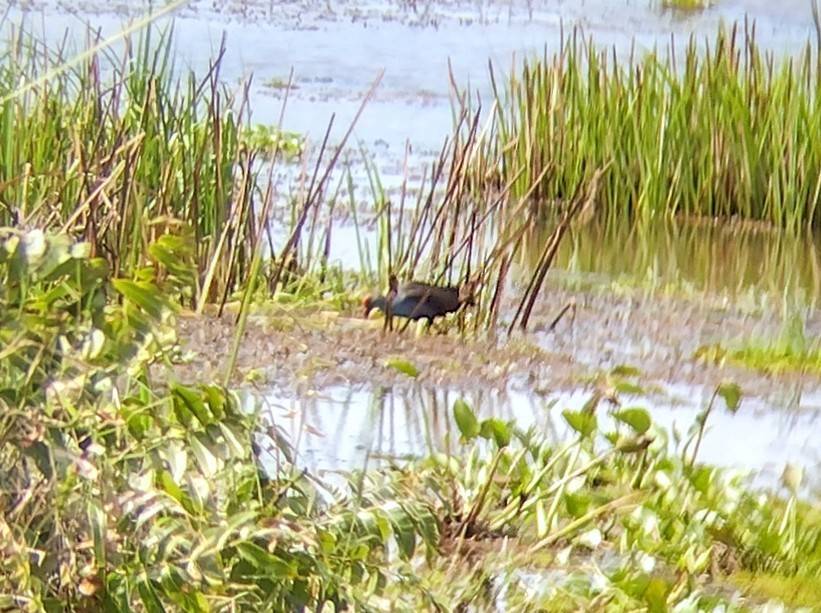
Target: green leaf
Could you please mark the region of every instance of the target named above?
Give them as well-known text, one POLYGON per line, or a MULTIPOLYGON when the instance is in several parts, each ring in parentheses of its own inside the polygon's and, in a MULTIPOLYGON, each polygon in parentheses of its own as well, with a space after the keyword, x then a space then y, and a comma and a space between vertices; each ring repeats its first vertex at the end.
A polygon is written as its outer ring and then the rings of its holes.
POLYGON ((570 516, 574 518, 578 518, 584 515, 587 511, 591 502, 590 496, 583 494, 578 494, 566 492, 563 497, 566 508, 570 516))
POLYGON ((665 579, 658 577, 653 577, 648 583, 643 595, 644 600, 648 607, 649 613, 665 613, 668 611, 667 604, 667 596, 671 587, 665 579))
POLYGON ((481 422, 480 436, 488 440, 492 438, 498 448, 504 448, 510 443, 511 437, 511 432, 507 423, 497 418, 490 418, 481 422))
POLYGON ((454 402, 453 411, 455 421, 464 440, 471 440, 475 438, 479 435, 481 430, 480 425, 474 413, 468 404, 464 399, 460 398, 454 402))
POLYGON ((629 426, 638 434, 643 434, 649 429, 652 423, 648 410, 638 407, 631 407, 613 412, 613 417, 629 426))
POLYGON ((610 371, 611 376, 622 377, 636 377, 640 375, 641 371, 636 367, 628 365, 618 365, 610 371))
POLYGON ((563 416, 572 429, 585 438, 591 436, 597 429, 597 418, 595 412, 583 411, 574 411, 567 409, 562 412, 563 416))
POLYGON ((193 433, 189 438, 190 447, 200 469, 207 478, 213 477, 217 473, 219 466, 218 460, 208 447, 204 443, 200 438, 199 433, 193 433))
POLYGON ((625 381, 619 381, 614 384, 614 388, 618 395, 625 395, 629 394, 634 395, 644 395, 644 389, 639 385, 631 382, 625 381))
POLYGON ((281 558, 268 552, 264 549, 253 543, 245 541, 240 543, 237 547, 237 553, 245 560, 262 573, 273 578, 282 579, 291 579, 297 576, 296 569, 290 564, 281 558))
MULTIPOLYGON (((184 406, 189 412, 195 416, 203 427, 215 422, 208 407, 206 407, 202 394, 197 390, 183 385, 176 384, 171 387, 175 406, 175 410, 180 409, 184 406)), ((183 415, 182 411, 177 415, 183 415)))
POLYGON ((385 363, 386 366, 394 369, 413 378, 418 377, 419 373, 418 369, 411 363, 405 360, 397 358, 388 358, 385 363))
POLYGON ((414 523, 412 519, 400 505, 388 513, 394 537, 398 547, 400 555, 406 560, 410 559, 414 552, 416 547, 416 535, 414 523))
POLYGON ((138 306, 150 316, 155 319, 159 320, 167 312, 173 310, 172 304, 160 290, 154 285, 148 282, 138 282, 125 279, 113 279, 111 282, 114 289, 118 292, 128 301, 138 306))
POLYGON ((724 382, 719 385, 716 391, 716 393, 724 399, 728 410, 732 413, 736 413, 740 405, 740 401, 742 394, 740 386, 737 384, 729 382, 724 382))
POLYGON ((143 580, 139 581, 137 585, 144 608, 150 613, 165 613, 165 609, 162 604, 151 582, 148 578, 144 578, 143 580))

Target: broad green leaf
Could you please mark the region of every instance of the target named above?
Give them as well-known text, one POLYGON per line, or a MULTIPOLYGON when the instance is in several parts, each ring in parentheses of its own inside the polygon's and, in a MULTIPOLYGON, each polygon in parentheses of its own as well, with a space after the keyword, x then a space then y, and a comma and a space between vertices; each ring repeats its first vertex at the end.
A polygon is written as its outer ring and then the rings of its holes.
POLYGON ((464 440, 471 440, 475 438, 479 435, 481 430, 480 425, 472 409, 464 399, 460 398, 454 402, 453 411, 455 421, 464 440))
POLYGON ((113 279, 111 282, 114 289, 120 293, 124 298, 138 306, 150 316, 155 319, 159 320, 165 312, 172 310, 172 305, 165 295, 155 286, 151 283, 147 282, 138 282, 127 279, 113 279))
POLYGON ((396 542, 401 556, 405 559, 410 559, 414 552, 416 547, 416 535, 414 523, 410 517, 401 506, 397 506, 388 513, 393 531, 394 538, 396 542))
POLYGON ((638 434, 644 434, 650 427, 652 423, 649 413, 646 409, 638 407, 631 407, 616 411, 612 414, 614 418, 628 425, 638 434))
POLYGON ((480 436, 488 440, 492 439, 498 448, 504 448, 510 443, 511 437, 510 429, 507 423, 497 418, 490 418, 481 422, 480 436))
POLYGON ((588 509, 591 501, 590 496, 582 493, 574 493, 566 492, 563 497, 566 509, 571 517, 578 518, 584 515, 588 509))
POLYGON ((181 421, 185 426, 190 424, 185 422, 183 417, 189 412, 196 417, 202 426, 206 426, 210 424, 214 421, 209 411, 204 402, 203 396, 198 390, 182 385, 176 384, 171 386, 175 408, 181 421), (187 411, 177 410, 182 408, 183 406, 187 411))
POLYGON ((595 412, 585 411, 574 411, 567 409, 562 412, 563 416, 572 429, 585 438, 591 436, 597 429, 597 418, 595 412))
POLYGON ((148 613, 165 613, 166 610, 163 606, 150 580, 146 577, 138 582, 137 586, 143 606, 148 613))
POLYGON ((666 580, 660 577, 653 577, 648 583, 643 595, 643 598, 648 607, 649 613, 665 613, 668 611, 667 602, 667 596, 672 587, 666 580))
POLYGON ((616 392, 620 395, 644 395, 644 390, 640 385, 627 381, 617 381, 614 386, 616 392))

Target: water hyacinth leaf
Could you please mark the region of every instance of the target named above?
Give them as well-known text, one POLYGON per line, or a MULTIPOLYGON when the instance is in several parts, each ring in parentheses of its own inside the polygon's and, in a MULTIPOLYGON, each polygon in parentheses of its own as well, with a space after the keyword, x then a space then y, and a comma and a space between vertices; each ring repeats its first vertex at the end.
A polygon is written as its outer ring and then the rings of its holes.
POLYGON ((563 500, 569 515, 574 518, 578 518, 584 515, 588 510, 591 500, 589 496, 581 493, 565 493, 563 500))
POLYGON ((454 418, 461 435, 464 440, 468 441, 477 437, 481 431, 481 427, 472 409, 464 399, 460 398, 454 402, 453 409, 454 418))
POLYGON ((717 394, 724 399, 728 410, 732 413, 736 413, 740 405, 740 401, 742 393, 739 385, 731 382, 724 382, 719 385, 716 391, 717 394))
POLYGON ((616 392, 621 395, 642 395, 645 393, 643 388, 639 385, 631 382, 625 381, 617 381, 614 386, 616 392))
POLYGON ((644 434, 651 427, 652 423, 649 413, 646 409, 638 407, 631 407, 613 412, 613 417, 629 426, 638 434, 644 434))
POLYGON ((488 440, 492 439, 498 448, 503 448, 509 445, 511 438, 511 432, 508 424, 503 421, 496 418, 490 418, 481 422, 480 431, 480 436, 488 440))
POLYGON ((587 411, 574 411, 567 409, 562 412, 562 414, 569 426, 584 438, 591 436, 597 429, 598 425, 595 413, 587 411))
POLYGON ((418 369, 411 363, 409 361, 398 358, 388 358, 385 363, 387 367, 392 368, 412 378, 418 377, 419 373, 418 369))

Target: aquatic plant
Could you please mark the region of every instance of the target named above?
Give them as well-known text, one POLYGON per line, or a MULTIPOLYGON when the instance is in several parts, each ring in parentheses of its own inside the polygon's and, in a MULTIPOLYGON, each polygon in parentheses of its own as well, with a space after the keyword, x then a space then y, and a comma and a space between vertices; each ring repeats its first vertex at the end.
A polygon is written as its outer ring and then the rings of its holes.
POLYGON ((501 83, 492 69, 498 113, 493 116, 494 149, 488 155, 502 158, 502 181, 510 181, 514 197, 532 191, 531 209, 546 217, 554 205, 571 194, 590 168, 612 164, 599 195, 599 208, 613 217, 648 221, 677 216, 756 220, 795 230, 820 227, 818 208, 821 195, 821 148, 812 136, 821 124, 817 51, 809 44, 795 57, 780 58, 757 45, 753 23, 721 28, 713 41, 703 44, 692 36, 683 48, 672 39, 666 49, 640 54, 634 48, 627 57, 619 57, 615 49, 603 49, 576 31, 565 38, 558 53, 527 60, 501 83))

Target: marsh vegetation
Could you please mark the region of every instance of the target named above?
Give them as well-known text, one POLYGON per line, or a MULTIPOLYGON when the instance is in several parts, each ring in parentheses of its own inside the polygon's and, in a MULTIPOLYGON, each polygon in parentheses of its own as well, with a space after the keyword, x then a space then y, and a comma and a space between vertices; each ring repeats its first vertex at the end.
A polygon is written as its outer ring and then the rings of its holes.
MULTIPOLYGON (((580 610, 750 610, 775 598, 792 607, 814 607, 821 599, 821 512, 796 465, 767 490, 751 486, 748 476, 700 462, 699 450, 716 411, 738 412, 744 388, 720 381, 688 431, 670 433, 631 400, 644 394, 640 369, 622 364, 592 376, 585 406, 560 412, 571 435, 561 442, 510 420, 479 416, 463 398, 446 407, 452 427, 441 448, 332 479, 304 468, 285 429, 263 418, 257 396, 239 382, 257 380, 248 363, 237 376, 248 334, 277 330, 278 364, 288 364, 317 329, 324 347, 294 368, 296 378, 346 368, 368 379, 367 363, 411 382, 426 368, 415 348, 426 347, 436 367, 482 385, 548 358, 525 335, 573 316, 573 301, 542 314, 537 306, 556 259, 585 227, 611 229, 626 222, 647 251, 656 220, 752 225, 762 232, 790 231, 797 245, 819 226, 818 49, 781 62, 757 48, 753 27, 723 29, 703 51, 691 40, 683 51, 621 58, 572 32, 558 54, 531 61, 508 76, 492 67, 496 95, 482 106, 454 84, 454 131, 427 172, 389 193, 363 152, 370 200, 364 210, 341 160, 356 123, 380 83, 377 77, 339 143, 326 136, 314 149, 280 124, 261 128, 251 124, 247 82, 230 88, 221 78, 222 46, 203 75, 178 76, 169 34, 150 28, 115 51, 105 46, 77 56, 15 30, 0 62, 0 442, 0 607, 21 610, 580 610), (444 339, 385 336, 356 318, 362 291, 394 275, 452 284, 470 282, 481 288, 471 309, 447 318, 444 339), (186 375, 184 345, 207 317, 229 330, 223 344, 203 347, 224 359, 204 383, 186 375), (352 224, 360 267, 344 268, 329 257, 339 223, 352 224), (273 178, 282 165, 293 170, 295 188, 282 193, 273 178), (329 342, 345 359, 328 360, 329 342)), ((779 342, 701 347, 686 358, 802 374, 819 371, 818 342, 808 330, 808 308, 785 290, 779 342)), ((775 272, 791 268, 775 258, 775 272)))

